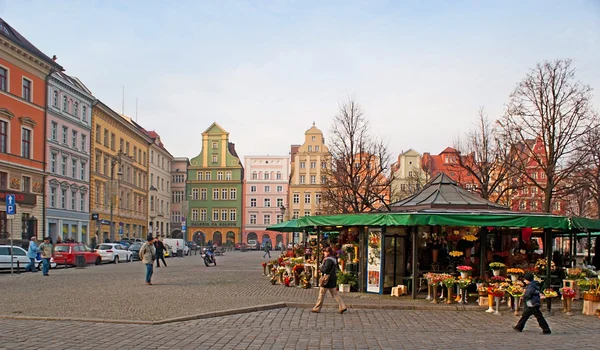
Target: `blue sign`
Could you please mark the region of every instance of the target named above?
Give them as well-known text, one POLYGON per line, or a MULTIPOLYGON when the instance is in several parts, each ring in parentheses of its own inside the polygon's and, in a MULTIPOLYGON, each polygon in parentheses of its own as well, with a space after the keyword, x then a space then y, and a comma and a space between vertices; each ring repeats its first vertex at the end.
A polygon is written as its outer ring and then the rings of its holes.
POLYGON ((184 223, 186 222, 182 223, 181 229, 183 233, 184 232, 185 234, 186 230, 186 223, 184 223))
POLYGON ((15 195, 13 194, 7 194, 6 197, 6 214, 9 215, 14 215, 16 214, 16 210, 15 195))

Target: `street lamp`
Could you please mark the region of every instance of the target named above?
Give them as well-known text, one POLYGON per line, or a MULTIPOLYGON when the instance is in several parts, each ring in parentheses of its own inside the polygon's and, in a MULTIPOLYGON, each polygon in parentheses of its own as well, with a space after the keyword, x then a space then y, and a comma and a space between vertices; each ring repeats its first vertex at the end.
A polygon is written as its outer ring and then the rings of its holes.
MULTIPOLYGON (((282 204, 280 208, 279 207, 282 217, 282 221, 286 221, 285 219, 286 207, 282 204)), ((286 247, 286 249, 289 241, 289 232, 286 232, 285 237, 286 237, 286 241, 284 243, 286 247)))
MULTIPOLYGON (((118 181, 116 187, 114 181, 114 169, 116 164, 121 165, 121 156, 123 152, 119 151, 117 157, 112 157, 111 162, 111 190, 110 213, 110 236, 113 241, 114 239, 114 226, 113 217, 114 205, 116 194, 115 192, 118 192, 118 181)), ((116 175, 121 176, 123 175, 121 168, 120 167, 116 175)))

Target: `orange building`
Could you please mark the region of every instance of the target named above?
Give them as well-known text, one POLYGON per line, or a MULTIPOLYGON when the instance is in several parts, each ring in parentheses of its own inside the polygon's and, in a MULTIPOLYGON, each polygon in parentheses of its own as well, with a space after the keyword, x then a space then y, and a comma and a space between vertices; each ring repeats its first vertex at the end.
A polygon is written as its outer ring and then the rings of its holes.
POLYGON ((47 78, 54 71, 63 71, 61 67, 39 50, 0 17, 0 201, 4 202, 7 194, 15 194, 17 210, 11 226, 8 221, 4 206, 0 206, 0 244, 9 238, 26 240, 33 235, 42 236, 44 219, 44 177, 45 143, 46 135, 45 110, 47 103, 47 78))
POLYGON ((455 181, 456 181, 458 185, 468 190, 473 190, 477 184, 476 180, 467 170, 460 166, 459 161, 459 157, 462 157, 463 162, 467 162, 470 160, 465 156, 461 155, 461 153, 453 148, 448 147, 437 155, 432 155, 428 153, 423 154, 421 167, 423 171, 429 175, 429 178, 433 178, 440 173, 444 173, 455 181))

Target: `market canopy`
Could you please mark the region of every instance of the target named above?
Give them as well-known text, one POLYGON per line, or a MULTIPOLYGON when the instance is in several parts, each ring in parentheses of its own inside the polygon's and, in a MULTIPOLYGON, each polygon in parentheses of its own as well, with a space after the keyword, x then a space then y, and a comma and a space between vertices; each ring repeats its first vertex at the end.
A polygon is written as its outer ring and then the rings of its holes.
POLYGON ((298 232, 303 230, 303 228, 299 226, 298 225, 298 220, 296 219, 295 219, 283 222, 268 227, 265 229, 269 231, 286 232, 298 232))

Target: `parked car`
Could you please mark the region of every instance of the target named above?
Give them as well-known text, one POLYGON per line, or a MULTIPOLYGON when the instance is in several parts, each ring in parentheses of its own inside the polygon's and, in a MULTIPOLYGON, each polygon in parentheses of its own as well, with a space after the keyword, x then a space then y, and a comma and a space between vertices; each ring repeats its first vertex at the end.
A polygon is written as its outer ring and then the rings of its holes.
POLYGON ((170 245, 166 244, 164 244, 166 249, 165 248, 164 254, 163 254, 165 258, 172 257, 173 255, 173 251, 170 245))
POLYGON ((185 243, 184 239, 165 238, 161 241, 165 244, 168 244, 172 249, 173 253, 177 254, 178 250, 183 250, 183 255, 188 255, 189 253, 189 248, 185 243))
POLYGON ((236 242, 234 250, 235 249, 236 250, 246 250, 248 248, 246 243, 237 243, 236 242))
POLYGON ((75 256, 80 255, 84 256, 86 264, 93 264, 100 265, 102 261, 102 258, 98 252, 91 249, 87 246, 81 243, 62 243, 55 245, 55 249, 54 258, 57 264, 65 264, 74 266, 76 261, 75 256))
POLYGON ((199 249, 199 246, 195 243, 197 242, 190 241, 189 240, 186 244, 191 251, 195 251, 199 249))
MULTIPOLYGON (((17 261, 21 270, 25 270, 26 266, 30 262, 27 256, 27 251, 20 247, 16 246, 12 246, 13 262, 13 269, 17 269, 17 261)), ((11 265, 11 245, 0 245, 0 269, 10 269, 11 265)), ((35 263, 38 270, 41 270, 42 266, 42 260, 36 259, 35 263)), ((52 257, 50 263, 50 268, 56 268, 57 264, 52 257)))
POLYGON ((135 260, 140 260, 139 256, 139 252, 142 246, 142 243, 137 242, 133 242, 129 247, 129 251, 133 252, 132 253, 132 259, 135 260))
POLYGON ((97 245, 96 250, 102 257, 102 262, 111 262, 116 264, 122 261, 131 262, 133 254, 132 252, 124 248, 121 244, 117 243, 105 243, 97 245))
POLYGON ((120 244, 125 250, 129 250, 128 249, 131 244, 131 242, 126 240, 122 240, 118 242, 114 242, 120 244))
POLYGON ((252 250, 257 250, 257 246, 258 244, 256 240, 248 240, 247 249, 252 250))

